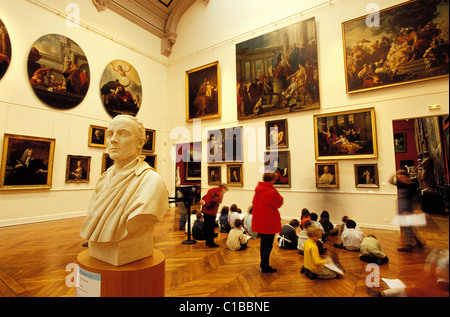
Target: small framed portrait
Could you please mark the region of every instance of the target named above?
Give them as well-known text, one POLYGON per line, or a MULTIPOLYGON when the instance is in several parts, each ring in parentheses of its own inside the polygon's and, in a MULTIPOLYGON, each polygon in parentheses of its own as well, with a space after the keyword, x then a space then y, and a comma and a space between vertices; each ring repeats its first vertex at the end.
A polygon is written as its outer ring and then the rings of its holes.
POLYGON ((265 173, 271 173, 273 172, 278 174, 278 179, 273 186, 277 187, 291 187, 290 178, 291 180, 290 171, 290 151, 265 151, 265 173))
POLYGON ((144 160, 146 162, 150 165, 150 167, 154 169, 156 172, 157 155, 155 154, 145 154, 146 156, 144 160))
POLYGON ((0 174, 0 189, 4 190, 15 189, 51 189, 55 144, 55 139, 9 134, 4 134, 3 150, 0 174))
POLYGON ((377 164, 354 164, 355 176, 355 187, 360 188, 378 188, 379 186, 378 175, 378 171, 377 164))
POLYGON ((151 129, 146 129, 146 142, 143 147, 142 152, 144 154, 149 153, 153 153, 155 149, 155 141, 156 131, 151 129))
POLYGON ((110 157, 108 153, 103 153, 102 162, 102 167, 101 172, 102 174, 108 170, 113 164, 114 166, 114 162, 110 157))
POLYGON ((191 122, 195 119, 204 119, 217 118, 221 116, 220 79, 219 62, 218 61, 187 71, 186 72, 186 121, 191 122))
POLYGON ((208 185, 219 185, 222 181, 222 167, 220 166, 208 166, 208 185))
POLYGON ((98 126, 94 125, 90 125, 89 130, 89 136, 88 145, 94 147, 106 147, 106 132, 107 128, 105 127, 98 126))
POLYGON ((241 164, 229 164, 231 165, 227 165, 227 183, 229 186, 233 186, 242 187, 243 185, 243 165, 241 164))
POLYGON ((322 162, 320 163, 315 163, 315 170, 316 188, 339 188, 339 184, 338 163, 336 162, 322 162))
POLYGON ((82 156, 68 155, 67 159, 66 172, 66 176, 65 183, 88 183, 89 181, 90 172, 91 156, 82 156))
POLYGON ((266 121, 266 148, 274 149, 275 150, 279 149, 288 148, 288 126, 287 119, 280 119, 282 120, 266 121))
POLYGON ((394 133, 394 145, 395 153, 405 153, 407 152, 406 133, 404 132, 398 132, 394 133))

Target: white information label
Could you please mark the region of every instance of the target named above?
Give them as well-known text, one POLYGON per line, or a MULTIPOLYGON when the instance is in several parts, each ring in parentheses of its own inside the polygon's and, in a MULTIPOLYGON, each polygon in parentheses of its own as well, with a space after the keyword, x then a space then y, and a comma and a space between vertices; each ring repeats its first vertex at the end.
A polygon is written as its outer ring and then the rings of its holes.
POLYGON ((101 287, 101 274, 90 272, 83 269, 79 267, 79 287, 76 288, 76 297, 100 297, 101 287))

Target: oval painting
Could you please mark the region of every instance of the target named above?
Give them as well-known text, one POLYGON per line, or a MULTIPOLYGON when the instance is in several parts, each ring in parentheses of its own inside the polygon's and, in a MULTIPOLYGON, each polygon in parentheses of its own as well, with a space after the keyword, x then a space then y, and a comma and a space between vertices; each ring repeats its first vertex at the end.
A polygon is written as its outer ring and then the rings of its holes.
POLYGON ((11 45, 9 35, 6 28, 1 19, 0 20, 0 79, 3 77, 7 70, 9 66, 11 58, 11 45))
POLYGON ((59 109, 69 109, 74 107, 81 103, 85 96, 88 90, 90 81, 90 73, 87 59, 82 49, 72 40, 62 35, 56 34, 48 34, 39 38, 33 45, 28 57, 28 76, 32 87, 37 97, 49 106, 59 109))
POLYGON ((140 78, 135 68, 127 62, 120 60, 114 60, 108 64, 103 73, 100 84, 101 99, 107 112, 113 117, 120 114, 126 114, 136 116, 141 106, 142 98, 142 90, 140 78))

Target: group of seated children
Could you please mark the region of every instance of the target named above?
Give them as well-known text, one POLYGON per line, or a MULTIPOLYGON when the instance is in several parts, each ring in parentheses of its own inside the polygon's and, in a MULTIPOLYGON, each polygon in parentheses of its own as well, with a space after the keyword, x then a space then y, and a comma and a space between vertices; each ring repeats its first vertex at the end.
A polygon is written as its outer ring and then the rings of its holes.
MULTIPOLYGON (((222 207, 220 214, 217 220, 221 233, 228 233, 228 236, 226 244, 229 249, 234 251, 246 249, 248 238, 257 238, 258 233, 252 231, 252 206, 249 207, 247 215, 242 214, 242 210, 238 208, 236 204, 232 204, 230 207, 226 206, 222 207)), ((190 217, 195 218, 191 220, 192 235, 195 240, 205 240, 205 233, 202 213, 197 211, 190 217)))
POLYGON ((326 279, 338 277, 336 272, 327 268, 333 261, 330 257, 324 258, 320 257, 328 250, 322 245, 329 235, 339 235, 341 240, 339 244, 334 244, 335 247, 352 251, 360 251, 360 260, 370 263, 375 263, 380 265, 388 262, 388 258, 384 253, 381 245, 373 234, 365 237, 363 232, 358 228, 355 221, 344 215, 342 225, 333 225, 329 219, 329 214, 326 210, 321 213, 319 222, 317 213, 310 213, 307 208, 303 208, 301 214, 300 220, 294 219, 284 226, 277 237, 278 243, 280 248, 289 249, 298 249, 300 254, 304 255, 304 264, 301 271, 310 278, 317 278, 326 279), (297 236, 297 228, 301 229, 297 236))

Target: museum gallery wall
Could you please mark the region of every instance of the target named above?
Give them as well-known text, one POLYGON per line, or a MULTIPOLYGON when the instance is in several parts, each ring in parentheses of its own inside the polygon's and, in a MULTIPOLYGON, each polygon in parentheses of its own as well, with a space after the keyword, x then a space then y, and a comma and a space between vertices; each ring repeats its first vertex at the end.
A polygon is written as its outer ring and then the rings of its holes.
MULTIPOLYGON (((176 145, 200 141, 202 145, 201 184, 203 192, 215 184, 207 172, 220 173, 222 181, 232 183, 223 204, 237 203, 244 211, 250 205, 254 188, 267 168, 274 168, 272 154, 279 152, 277 167, 284 177, 278 188, 286 200, 280 212, 285 220, 298 216, 303 206, 318 213, 326 209, 336 221, 346 214, 364 225, 390 228, 396 205, 396 190, 386 180, 395 169, 392 121, 397 119, 448 114, 448 76, 426 74, 429 80, 395 77, 397 83, 385 78, 383 85, 369 76, 362 77, 362 86, 357 88, 345 66, 351 64, 343 48, 345 40, 350 41, 363 35, 351 32, 353 24, 374 10, 367 1, 341 0, 309 10, 313 5, 289 0, 273 1, 250 0, 235 7, 228 1, 195 2, 179 22, 177 42, 169 59, 160 55, 160 40, 108 11, 98 13, 91 3, 82 4, 80 18, 84 23, 102 30, 130 45, 145 51, 145 55, 80 26, 71 25, 65 19, 26 1, 20 2, 21 11, 7 1, 1 0, 3 9, 1 18, 11 41, 11 60, 0 82, 0 133, 5 140, 18 139, 18 144, 29 142, 54 145, 51 187, 25 188, 0 192, 1 199, 0 225, 4 225, 84 215, 95 184, 104 166, 103 148, 100 141, 93 139, 96 131, 102 131, 111 119, 111 107, 126 109, 134 113, 155 138, 149 154, 173 195, 175 189, 176 171, 170 153, 176 145), (61 34, 80 46, 89 65, 89 87, 82 101, 71 109, 55 109, 38 98, 29 83, 27 72, 27 59, 34 42, 45 34, 61 34), (240 126, 241 156, 218 162, 208 160, 210 131, 226 131, 240 126), (301 80, 300 69, 284 67, 292 62, 286 55, 297 47, 303 54, 307 49, 306 61, 298 64, 313 66, 310 88, 293 95, 287 90, 290 82, 301 80), (130 106, 105 104, 108 82, 114 83, 114 69, 123 86, 131 85, 138 96, 130 106), (254 80, 262 82, 267 74, 283 79, 255 99, 240 106, 238 96, 241 77, 249 87, 254 80), (207 93, 198 100, 187 91, 187 76, 204 70, 206 66, 213 66, 210 83, 213 98, 208 104, 207 93), (276 47, 285 54, 286 63, 270 64, 273 45, 267 40, 257 40, 265 57, 259 59, 256 52, 238 53, 249 41, 268 34, 278 40, 276 47), (331 130, 332 123, 346 122, 343 129, 355 135, 354 145, 343 146, 343 136, 336 135, 336 148, 329 148, 325 134, 331 130), (377 182, 371 186, 357 186, 354 173, 363 173, 366 168, 377 172, 377 182), (276 147, 270 147, 270 128, 275 126, 284 133, 276 147), (339 176, 328 183, 319 180, 326 168, 339 176), (430 104, 440 104, 441 108, 433 111, 427 110, 430 104), (89 164, 90 170, 88 181, 82 172, 89 164), (197 104, 203 106, 186 113, 197 104), (137 77, 126 72, 134 69, 137 77), (231 19, 223 12, 230 12, 231 19)), ((403 1, 378 1, 379 10, 391 7, 403 1)), ((66 13, 66 6, 48 1, 56 9, 66 13)), ((191 76, 191 82, 200 88, 203 82, 191 76)), ((347 46, 357 52, 356 44, 349 42, 347 46)), ((448 41, 448 19, 445 33, 448 41)), ((422 71, 430 70, 427 63, 422 71)), ((376 16, 369 21, 376 23, 376 16)))

